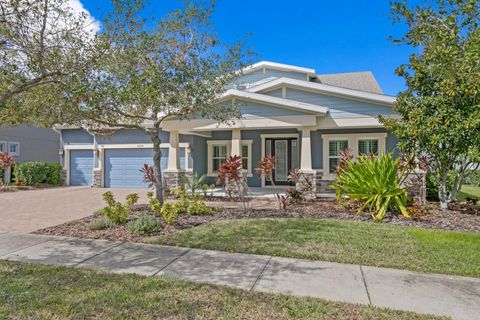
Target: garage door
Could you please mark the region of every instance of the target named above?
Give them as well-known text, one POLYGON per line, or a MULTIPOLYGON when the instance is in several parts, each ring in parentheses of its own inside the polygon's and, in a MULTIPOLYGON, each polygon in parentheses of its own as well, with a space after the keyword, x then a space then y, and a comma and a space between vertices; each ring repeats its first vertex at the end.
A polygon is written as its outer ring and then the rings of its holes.
MULTIPOLYGON (((147 186, 143 181, 143 175, 140 171, 145 163, 152 165, 153 163, 153 149, 107 149, 105 152, 105 187, 120 188, 146 188, 147 186)), ((162 170, 166 169, 168 162, 168 149, 162 149, 162 153, 161 164, 162 170)))
POLYGON ((87 185, 92 185, 93 173, 93 150, 71 150, 70 153, 70 185, 78 186, 87 185))

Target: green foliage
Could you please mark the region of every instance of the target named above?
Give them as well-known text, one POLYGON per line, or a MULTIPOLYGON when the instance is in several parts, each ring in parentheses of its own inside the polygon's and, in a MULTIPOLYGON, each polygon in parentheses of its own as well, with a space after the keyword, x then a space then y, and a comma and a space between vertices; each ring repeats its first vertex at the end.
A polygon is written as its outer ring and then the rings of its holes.
POLYGON ((341 171, 332 187, 337 191, 337 199, 341 200, 344 197, 348 197, 348 202, 360 202, 359 212, 366 210, 371 213, 373 218, 377 221, 382 220, 388 210, 402 213, 405 217, 410 218, 407 208, 408 197, 406 190, 401 186, 404 178, 404 169, 399 175, 399 159, 394 159, 391 153, 383 154, 379 157, 360 157, 355 161, 348 161, 346 170, 341 171))
POLYGON ((99 230, 112 229, 116 227, 118 225, 113 221, 108 219, 105 219, 101 220, 95 221, 89 224, 88 227, 91 230, 99 230))
POLYGON ((467 185, 469 185, 480 186, 480 170, 470 170, 467 174, 465 178, 463 183, 467 185))
POLYGON ((206 205, 204 201, 198 200, 197 201, 190 203, 187 209, 188 214, 193 215, 211 215, 212 213, 212 209, 206 205))
POLYGON ((117 201, 115 199, 112 192, 109 191, 103 194, 103 199, 107 205, 102 211, 105 216, 110 220, 118 224, 122 224, 126 223, 129 214, 133 207, 138 201, 138 194, 131 194, 127 195, 126 200, 124 205, 117 201))
POLYGON ((177 216, 182 212, 181 209, 176 204, 172 205, 168 203, 164 203, 160 210, 160 212, 163 217, 165 221, 168 225, 172 225, 174 222, 177 216))
POLYGON ((128 227, 129 231, 137 235, 144 235, 153 233, 159 230, 159 222, 157 218, 153 216, 147 215, 140 215, 133 221, 128 224, 128 227))
POLYGON ((149 199, 148 205, 149 209, 155 212, 156 215, 160 215, 161 213, 162 204, 161 204, 159 200, 153 197, 153 192, 148 192, 147 195, 148 201, 149 199))
POLYGON ((207 178, 206 174, 200 176, 196 173, 194 173, 191 178, 186 177, 188 176, 183 176, 181 180, 182 184, 186 186, 186 192, 190 192, 191 197, 192 196, 196 196, 199 190, 205 190, 205 185, 209 186, 204 182, 207 178))
POLYGON ((14 168, 15 172, 14 173, 16 180, 20 180, 29 185, 35 185, 45 183, 55 185, 61 184, 61 176, 62 168, 60 164, 52 163, 46 163, 33 161, 29 162, 17 163, 14 168))
POLYGON ((439 196, 442 208, 446 210, 448 202, 455 198, 471 163, 479 162, 480 148, 480 66, 480 31, 478 19, 480 13, 478 2, 466 0, 454 1, 437 0, 423 5, 410 7, 405 1, 395 1, 392 6, 394 21, 407 25, 406 34, 396 42, 414 46, 408 62, 397 69, 397 74, 405 78, 408 88, 398 96, 394 108, 401 118, 384 117, 379 120, 400 139, 399 148, 404 152, 418 156, 426 155, 430 160, 430 168, 439 185, 439 196), (452 189, 448 191, 449 173, 454 175, 454 184, 452 189))

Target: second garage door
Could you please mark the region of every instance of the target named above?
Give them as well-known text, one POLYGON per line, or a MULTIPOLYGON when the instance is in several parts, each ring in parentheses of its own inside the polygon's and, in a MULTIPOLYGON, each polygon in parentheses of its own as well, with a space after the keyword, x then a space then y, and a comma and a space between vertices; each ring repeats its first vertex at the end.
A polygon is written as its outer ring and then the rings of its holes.
MULTIPOLYGON (((152 165, 153 163, 153 149, 107 149, 105 152, 105 187, 118 188, 146 188, 147 186, 143 181, 143 175, 140 171, 145 163, 152 165)), ((166 169, 168 158, 168 149, 162 149, 162 155, 161 164, 162 170, 166 169)))

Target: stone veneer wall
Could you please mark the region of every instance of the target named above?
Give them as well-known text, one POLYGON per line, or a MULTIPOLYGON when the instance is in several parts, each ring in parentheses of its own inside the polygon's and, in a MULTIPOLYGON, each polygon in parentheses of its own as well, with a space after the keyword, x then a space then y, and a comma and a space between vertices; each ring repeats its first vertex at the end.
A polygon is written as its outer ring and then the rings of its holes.
POLYGON ((102 187, 101 186, 102 180, 102 171, 99 169, 94 169, 93 172, 93 179, 92 186, 98 188, 102 187))

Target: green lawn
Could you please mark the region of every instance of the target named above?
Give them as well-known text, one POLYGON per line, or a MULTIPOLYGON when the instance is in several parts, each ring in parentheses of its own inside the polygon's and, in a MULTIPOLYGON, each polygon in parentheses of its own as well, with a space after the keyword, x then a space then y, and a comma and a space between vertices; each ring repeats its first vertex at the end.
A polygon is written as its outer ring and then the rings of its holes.
POLYGON ((217 286, 199 284, 157 277, 144 277, 132 275, 119 275, 62 267, 31 265, 0 261, 0 319, 84 319, 88 318, 103 319, 300 319, 440 319, 440 317, 421 316, 417 314, 343 303, 328 302, 323 300, 252 292, 217 286))
POLYGON ((464 185, 461 190, 457 197, 458 200, 463 201, 466 197, 480 199, 480 186, 468 185, 464 185))
POLYGON ((233 221, 223 221, 186 230, 174 234, 157 237, 149 241, 159 244, 218 250, 232 252, 239 252, 318 260, 322 260, 420 271, 480 277, 480 233, 452 232, 361 222, 329 220, 289 219, 246 219, 233 221))

